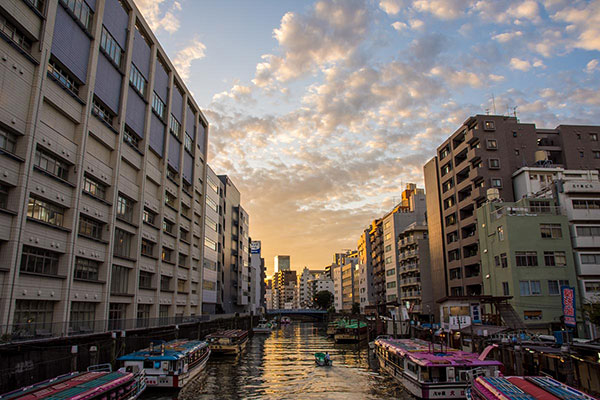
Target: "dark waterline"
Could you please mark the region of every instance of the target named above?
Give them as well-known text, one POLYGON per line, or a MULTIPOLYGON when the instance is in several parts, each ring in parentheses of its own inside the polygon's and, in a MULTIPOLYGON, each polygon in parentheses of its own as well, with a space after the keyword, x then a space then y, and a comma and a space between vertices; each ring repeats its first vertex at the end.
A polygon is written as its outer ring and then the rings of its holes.
POLYGON ((413 399, 398 383, 384 374, 380 375, 377 370, 375 361, 366 344, 359 346, 355 344, 335 344, 333 340, 326 337, 325 332, 319 325, 308 323, 295 323, 277 330, 268 335, 258 334, 251 338, 245 351, 236 357, 232 356, 211 356, 206 368, 196 380, 188 384, 181 392, 158 391, 152 390, 145 393, 141 399, 164 400, 225 399, 229 400, 244 399, 413 399), (316 367, 313 354, 320 351, 328 351, 333 361, 333 367, 316 367))

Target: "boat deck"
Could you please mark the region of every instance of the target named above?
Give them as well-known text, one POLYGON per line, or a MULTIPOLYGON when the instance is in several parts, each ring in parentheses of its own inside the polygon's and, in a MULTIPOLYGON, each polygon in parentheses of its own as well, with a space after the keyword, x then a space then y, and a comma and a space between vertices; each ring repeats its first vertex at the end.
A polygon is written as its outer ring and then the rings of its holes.
POLYGON ((149 348, 144 349, 119 357, 118 360, 123 361, 143 361, 149 359, 157 361, 176 361, 184 357, 189 353, 208 346, 208 345, 205 341, 191 340, 175 340, 164 344, 164 352, 161 350, 161 345, 155 345, 153 349, 149 348))
POLYGON ((491 400, 496 399, 521 400, 593 400, 594 398, 580 391, 568 386, 548 377, 526 377, 513 376, 496 378, 486 377, 479 377, 474 381, 473 390, 491 400))

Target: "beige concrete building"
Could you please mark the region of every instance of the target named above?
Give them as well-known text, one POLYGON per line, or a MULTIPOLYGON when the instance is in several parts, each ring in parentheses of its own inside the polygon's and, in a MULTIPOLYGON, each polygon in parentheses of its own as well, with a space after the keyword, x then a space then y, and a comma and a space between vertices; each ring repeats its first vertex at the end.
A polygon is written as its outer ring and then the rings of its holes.
POLYGON ((0 195, 0 323, 3 332, 19 336, 42 336, 145 326, 202 314, 202 274, 204 239, 204 208, 208 122, 132 0, 9 0, 0 2, 0 195))

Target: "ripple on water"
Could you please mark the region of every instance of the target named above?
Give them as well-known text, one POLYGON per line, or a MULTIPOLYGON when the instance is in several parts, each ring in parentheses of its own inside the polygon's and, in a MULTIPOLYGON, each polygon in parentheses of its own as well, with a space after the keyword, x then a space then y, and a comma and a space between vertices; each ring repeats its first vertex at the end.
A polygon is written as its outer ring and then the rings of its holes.
POLYGON ((401 386, 390 377, 378 373, 374 362, 365 346, 360 347, 355 344, 337 345, 312 323, 295 323, 266 335, 255 335, 250 341, 245 351, 239 356, 211 356, 204 371, 195 381, 190 383, 180 392, 148 391, 143 395, 143 399, 164 400, 176 399, 180 400, 215 399, 233 400, 238 399, 370 399, 413 399, 401 386), (334 363, 333 367, 317 367, 314 362, 314 352, 328 351, 334 363))

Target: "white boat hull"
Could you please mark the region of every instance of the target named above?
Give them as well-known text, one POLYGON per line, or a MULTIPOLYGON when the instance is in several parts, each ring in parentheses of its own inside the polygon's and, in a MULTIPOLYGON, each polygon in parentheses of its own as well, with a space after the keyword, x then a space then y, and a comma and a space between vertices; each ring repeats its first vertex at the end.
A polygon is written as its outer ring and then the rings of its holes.
POLYGON ((210 349, 208 355, 199 363, 190 370, 188 372, 176 375, 146 375, 146 383, 148 387, 175 388, 181 388, 196 377, 205 367, 210 356, 210 349))

